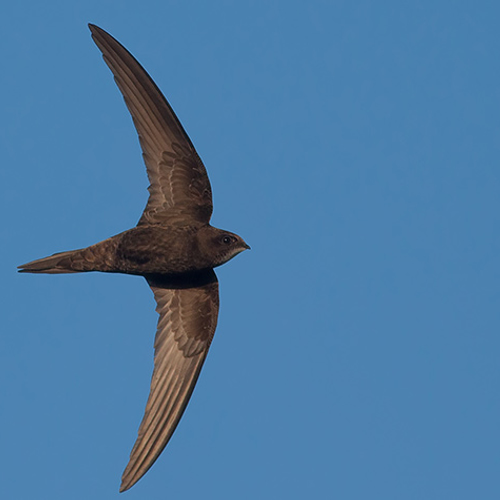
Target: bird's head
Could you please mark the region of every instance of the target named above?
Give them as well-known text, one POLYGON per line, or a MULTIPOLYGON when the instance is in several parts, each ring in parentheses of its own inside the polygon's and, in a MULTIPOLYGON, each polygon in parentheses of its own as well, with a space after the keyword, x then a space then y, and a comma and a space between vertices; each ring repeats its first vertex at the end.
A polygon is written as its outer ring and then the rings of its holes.
POLYGON ((241 237, 233 233, 211 227, 207 227, 206 229, 199 232, 200 240, 200 246, 204 254, 207 255, 215 267, 222 265, 243 251, 251 248, 241 237))

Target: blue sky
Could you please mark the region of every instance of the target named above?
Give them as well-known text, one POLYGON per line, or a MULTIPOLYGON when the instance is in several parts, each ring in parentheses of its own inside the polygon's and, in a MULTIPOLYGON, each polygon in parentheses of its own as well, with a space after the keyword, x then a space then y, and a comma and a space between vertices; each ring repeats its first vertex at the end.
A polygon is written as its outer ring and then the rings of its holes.
POLYGON ((499 6, 498 2, 403 1, 145 1, 28 2, 2 5, 2 35, 0 208, 2 212, 2 322, 0 340, 0 467, 0 498, 14 499, 165 498, 401 500, 498 499, 500 494, 500 219, 499 6), (88 21, 107 29, 140 60, 166 95, 206 164, 214 191, 214 225, 240 234, 253 247, 217 271, 221 285, 221 307, 218 331, 191 402, 170 444, 149 473, 129 492, 119 495, 118 486, 144 409, 152 368, 152 349, 156 320, 152 294, 142 278, 96 274, 49 276, 17 275, 18 264, 59 251, 87 246, 135 225, 147 200, 147 181, 135 130, 116 86, 88 32, 88 21))

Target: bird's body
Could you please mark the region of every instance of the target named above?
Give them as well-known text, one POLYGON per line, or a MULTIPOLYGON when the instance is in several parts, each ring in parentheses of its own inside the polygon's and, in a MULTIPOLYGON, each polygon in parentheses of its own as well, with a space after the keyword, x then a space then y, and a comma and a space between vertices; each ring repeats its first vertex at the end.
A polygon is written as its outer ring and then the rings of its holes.
POLYGON ((242 238, 233 233, 214 228, 209 223, 212 212, 212 194, 207 172, 193 145, 167 101, 147 73, 127 50, 109 34, 96 26, 89 25, 93 37, 111 71, 128 107, 137 130, 150 183, 148 202, 137 226, 86 248, 59 253, 20 266, 20 272, 58 274, 95 271, 141 275, 145 277, 154 294, 159 315, 155 344, 154 368, 149 396, 137 439, 122 477, 121 491, 129 489, 146 473, 169 441, 186 407, 205 359, 216 328, 219 305, 218 282, 213 269, 249 247, 242 238))
POLYGON ((76 272, 85 272, 96 271, 148 276, 157 274, 178 275, 211 269, 223 264, 246 248, 230 246, 223 242, 227 239, 237 241, 238 235, 206 225, 199 227, 195 225, 165 227, 149 225, 140 225, 86 248, 57 254, 22 265, 21 272, 56 274, 76 272))

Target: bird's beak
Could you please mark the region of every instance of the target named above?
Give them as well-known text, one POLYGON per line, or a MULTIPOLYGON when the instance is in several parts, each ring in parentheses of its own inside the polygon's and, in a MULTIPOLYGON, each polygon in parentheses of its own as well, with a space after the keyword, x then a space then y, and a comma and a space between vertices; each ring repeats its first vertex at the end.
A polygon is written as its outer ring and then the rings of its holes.
POLYGON ((243 245, 245 249, 249 249, 250 251, 251 247, 249 245, 244 242, 243 241, 243 245))

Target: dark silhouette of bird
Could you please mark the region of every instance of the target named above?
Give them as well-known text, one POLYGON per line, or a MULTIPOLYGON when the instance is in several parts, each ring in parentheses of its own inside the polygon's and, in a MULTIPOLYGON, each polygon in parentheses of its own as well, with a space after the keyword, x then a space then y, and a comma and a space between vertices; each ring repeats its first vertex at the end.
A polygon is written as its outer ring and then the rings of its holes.
POLYGON ((212 193, 206 170, 192 143, 169 104, 151 78, 134 57, 116 40, 101 28, 90 24, 92 37, 112 72, 132 117, 140 142, 150 184, 147 205, 136 227, 83 249, 59 253, 19 266, 20 272, 53 274, 96 271, 144 276, 153 291, 159 316, 154 346, 154 368, 149 396, 129 462, 123 474, 120 492, 129 489, 148 471, 169 441, 188 403, 206 356, 216 328, 219 305, 218 282, 214 269, 249 247, 239 235, 212 227, 209 223, 212 212, 212 193))

